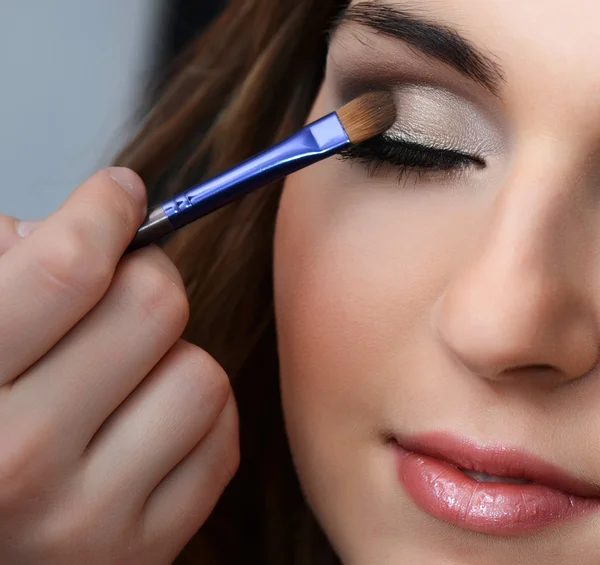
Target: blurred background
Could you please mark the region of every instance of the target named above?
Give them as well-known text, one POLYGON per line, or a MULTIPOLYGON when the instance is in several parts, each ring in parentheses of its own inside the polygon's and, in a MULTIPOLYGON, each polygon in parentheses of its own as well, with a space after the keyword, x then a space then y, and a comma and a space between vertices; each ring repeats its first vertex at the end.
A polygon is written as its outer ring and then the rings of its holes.
POLYGON ((0 0, 0 171, 0 212, 24 219, 41 219, 56 210, 74 188, 99 168, 107 166, 134 130, 140 109, 152 85, 160 81, 175 56, 222 8, 225 0, 0 0))

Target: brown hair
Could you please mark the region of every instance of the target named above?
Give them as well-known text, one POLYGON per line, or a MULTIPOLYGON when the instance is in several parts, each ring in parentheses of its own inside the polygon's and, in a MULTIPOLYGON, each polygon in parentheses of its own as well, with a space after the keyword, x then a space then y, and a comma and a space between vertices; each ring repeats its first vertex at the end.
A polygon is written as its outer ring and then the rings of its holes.
MULTIPOLYGON (((238 472, 210 518, 176 563, 231 565, 242 563, 324 565, 338 562, 304 502, 293 469, 285 435, 280 403, 272 289, 272 242, 281 182, 232 204, 184 230, 167 243, 166 250, 179 267, 189 292, 191 316, 185 337, 210 352, 228 372, 238 402, 242 462, 238 472)), ((293 133, 303 125, 321 83, 326 51, 326 32, 330 23, 349 2, 332 0, 231 0, 227 9, 185 53, 134 141, 124 150, 117 163, 135 169, 147 183, 153 200, 178 192, 206 177, 217 174, 293 133)))

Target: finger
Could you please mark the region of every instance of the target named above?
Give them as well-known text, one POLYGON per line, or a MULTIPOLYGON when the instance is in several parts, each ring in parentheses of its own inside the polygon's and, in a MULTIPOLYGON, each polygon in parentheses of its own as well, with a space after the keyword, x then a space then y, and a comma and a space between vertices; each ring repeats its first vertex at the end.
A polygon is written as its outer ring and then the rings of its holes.
POLYGON ((17 221, 16 224, 16 229, 21 239, 26 237, 33 233, 41 223, 41 221, 17 221))
POLYGON ((21 241, 23 239, 17 231, 18 221, 12 217, 4 215, 0 215, 0 255, 4 254, 9 249, 21 241))
POLYGON ((208 354, 198 348, 180 340, 157 366, 135 393, 121 406, 94 440, 87 455, 90 470, 88 476, 90 483, 106 489, 107 482, 112 483, 110 491, 118 493, 116 498, 138 492, 142 504, 149 494, 180 461, 185 458, 209 431, 224 408, 230 393, 229 382, 224 372, 208 354))
POLYGON ((41 224, 16 247, 10 248, 0 258, 0 385, 9 382, 42 356, 100 300, 110 284, 117 263, 133 237, 145 214, 145 189, 140 178, 128 169, 110 169, 95 175, 74 192, 61 209, 41 224))
POLYGON ((239 438, 237 409, 232 395, 215 425, 208 434, 180 464, 161 482, 146 502, 143 517, 143 535, 149 542, 153 541, 172 554, 177 554, 205 522, 237 470, 239 462, 239 438))
POLYGON ((128 256, 119 266, 110 289, 101 302, 42 359, 16 381, 11 390, 11 402, 0 418, 20 419, 30 406, 35 406, 35 417, 43 427, 51 427, 60 439, 61 449, 79 455, 109 416, 129 395, 177 341, 184 329, 188 319, 189 307, 183 283, 177 269, 160 249, 153 247, 128 256))

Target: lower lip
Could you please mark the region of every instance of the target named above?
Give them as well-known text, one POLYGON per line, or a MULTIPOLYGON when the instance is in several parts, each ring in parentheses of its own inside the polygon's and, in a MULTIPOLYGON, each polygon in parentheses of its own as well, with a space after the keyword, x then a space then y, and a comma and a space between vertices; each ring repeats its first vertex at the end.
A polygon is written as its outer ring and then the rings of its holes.
POLYGON ((583 516, 600 508, 600 503, 596 500, 568 494, 542 485, 524 484, 482 483, 471 478, 451 464, 435 458, 410 452, 396 445, 399 453, 399 471, 400 479, 411 498, 424 510, 434 517, 476 532, 495 535, 511 535, 538 529, 568 519, 583 516))

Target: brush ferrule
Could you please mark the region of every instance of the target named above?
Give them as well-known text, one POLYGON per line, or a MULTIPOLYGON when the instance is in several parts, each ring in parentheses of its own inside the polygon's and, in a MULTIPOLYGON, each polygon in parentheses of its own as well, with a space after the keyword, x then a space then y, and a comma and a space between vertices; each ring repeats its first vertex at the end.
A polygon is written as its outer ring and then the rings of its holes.
POLYGON ((250 191, 276 181, 290 174, 341 151, 351 144, 347 134, 337 115, 333 113, 306 127, 285 141, 215 178, 189 190, 164 203, 162 208, 175 230, 227 204, 250 191))
POLYGON ((128 253, 155 242, 159 240, 173 232, 174 228, 166 214, 163 207, 159 206, 150 212, 146 220, 138 231, 134 239, 126 251, 128 253))

